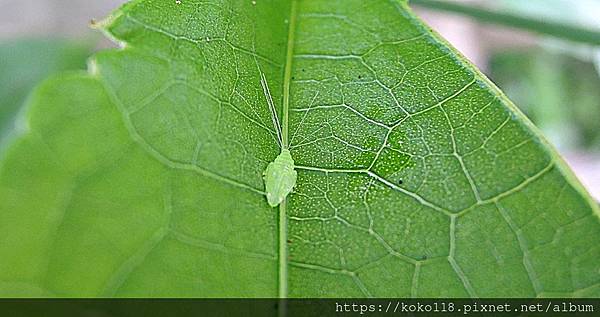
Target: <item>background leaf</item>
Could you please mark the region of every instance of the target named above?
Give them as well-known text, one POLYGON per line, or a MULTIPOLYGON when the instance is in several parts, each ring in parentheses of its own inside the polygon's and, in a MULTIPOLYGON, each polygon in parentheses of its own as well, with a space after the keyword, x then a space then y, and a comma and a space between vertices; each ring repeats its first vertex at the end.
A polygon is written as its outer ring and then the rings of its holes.
POLYGON ((27 39, 23 40, 13 40, 0 44, 0 143, 6 142, 7 134, 14 128, 14 120, 18 111, 24 103, 26 97, 33 87, 50 75, 61 71, 84 68, 86 59, 90 52, 90 47, 82 43, 75 43, 59 39, 27 39))
POLYGON ((295 297, 346 296, 446 296, 519 297, 552 295, 599 296, 600 225, 597 208, 561 161, 524 117, 489 81, 413 16, 402 1, 180 1, 137 0, 119 10, 100 26, 123 45, 123 49, 96 54, 89 73, 71 73, 47 81, 33 93, 28 119, 30 130, 14 143, 0 169, 0 289, 5 295, 226 297, 233 296, 291 296, 295 297), (280 152, 260 82, 260 72, 266 74, 298 171, 297 189, 278 210, 269 208, 263 193, 262 171, 280 152))

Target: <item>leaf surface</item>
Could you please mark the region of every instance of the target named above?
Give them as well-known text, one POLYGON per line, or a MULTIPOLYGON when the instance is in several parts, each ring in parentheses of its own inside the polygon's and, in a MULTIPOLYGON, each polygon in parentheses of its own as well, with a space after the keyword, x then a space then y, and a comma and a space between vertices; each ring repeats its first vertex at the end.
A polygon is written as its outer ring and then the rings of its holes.
POLYGON ((0 169, 0 290, 4 295, 87 296, 256 297, 467 296, 599 296, 600 230, 598 210, 564 164, 502 93, 409 11, 405 3, 396 1, 183 1, 141 0, 128 3, 102 24, 104 31, 124 45, 122 50, 98 53, 90 64, 90 73, 67 74, 47 81, 33 95, 28 120, 30 129, 14 143, 0 169), (279 208, 270 208, 264 196, 263 170, 281 152, 260 79, 263 72, 282 123, 283 143, 289 145, 299 175, 295 190, 279 208))

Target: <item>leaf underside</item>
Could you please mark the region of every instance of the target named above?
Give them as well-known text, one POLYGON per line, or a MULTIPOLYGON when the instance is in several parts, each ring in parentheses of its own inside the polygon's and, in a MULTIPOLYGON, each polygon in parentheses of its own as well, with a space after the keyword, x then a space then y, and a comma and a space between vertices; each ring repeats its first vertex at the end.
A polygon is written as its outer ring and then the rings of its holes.
POLYGON ((33 94, 27 119, 29 129, 12 144, 0 168, 0 295, 8 296, 320 297, 324 296, 467 297, 600 296, 600 225, 597 208, 558 157, 503 94, 410 12, 405 3, 391 0, 231 1, 190 1, 138 0, 127 4, 101 25, 124 48, 99 53, 91 60, 89 73, 68 73, 48 80, 33 94), (270 208, 264 196, 263 170, 281 152, 260 81, 264 72, 283 126, 298 173, 297 186, 282 209, 270 208), (287 215, 286 239, 279 234, 279 211, 287 215), (281 274, 279 255, 287 253, 287 271, 281 274))

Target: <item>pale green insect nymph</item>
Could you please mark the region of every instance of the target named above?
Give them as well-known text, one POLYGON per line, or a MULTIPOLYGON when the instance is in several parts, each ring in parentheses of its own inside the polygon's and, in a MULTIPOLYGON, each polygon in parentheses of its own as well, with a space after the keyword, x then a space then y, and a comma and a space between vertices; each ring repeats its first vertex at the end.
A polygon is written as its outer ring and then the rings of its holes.
POLYGON ((288 195, 293 189, 297 180, 297 173, 294 169, 294 163, 290 151, 284 148, 273 162, 269 163, 264 173, 265 188, 267 200, 270 206, 275 207, 279 205, 288 195))
POLYGON ((268 203, 272 207, 278 206, 292 192, 297 180, 297 173, 295 169, 294 161, 286 143, 282 138, 281 126, 271 96, 264 73, 261 72, 261 83, 271 114, 272 119, 277 135, 277 140, 281 149, 280 153, 273 162, 269 163, 263 174, 263 178, 265 183, 265 190, 268 203))

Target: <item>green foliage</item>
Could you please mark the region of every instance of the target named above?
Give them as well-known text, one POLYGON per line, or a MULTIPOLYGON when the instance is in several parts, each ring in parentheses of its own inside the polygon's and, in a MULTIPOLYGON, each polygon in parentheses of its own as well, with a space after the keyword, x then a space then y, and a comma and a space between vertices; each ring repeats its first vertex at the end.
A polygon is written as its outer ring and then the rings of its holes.
POLYGON ((51 74, 66 70, 81 69, 85 68, 85 60, 91 50, 86 46, 56 39, 26 39, 28 40, 11 41, 0 44, 0 140, 13 129, 16 114, 24 103, 27 95, 35 85, 51 74))
POLYGON ((584 62, 565 55, 529 51, 514 50, 496 54, 491 61, 491 76, 494 80, 524 111, 531 120, 551 139, 553 144, 557 144, 564 148, 571 149, 578 146, 594 150, 600 150, 600 124, 598 123, 600 116, 600 80, 593 64, 584 62))
MULTIPOLYGON (((493 23, 506 26, 563 39, 575 42, 579 42, 594 45, 600 45, 600 29, 593 26, 577 23, 570 23, 571 21, 533 14, 523 14, 524 12, 502 9, 489 9, 484 6, 480 6, 444 0, 411 0, 411 4, 415 4, 436 10, 449 12, 467 16, 484 23, 493 23)), ((522 7, 527 7, 527 5, 537 6, 552 6, 558 4, 552 1, 529 1, 522 7)), ((514 1, 513 4, 519 5, 519 1, 514 1)), ((497 5, 497 3, 493 3, 492 6, 497 5)), ((499 3, 501 8, 503 3, 499 3)))
POLYGON ((0 293, 9 296, 165 296, 188 297, 249 296, 336 297, 385 296, 600 296, 600 225, 597 208, 560 160, 510 102, 492 84, 419 21, 401 1, 329 1, 186 1, 140 0, 129 3, 101 25, 107 33, 125 46, 122 50, 102 52, 94 56, 90 73, 70 73, 47 81, 33 94, 28 115, 29 130, 12 145, 0 168, 0 293), (295 189, 277 210, 269 206, 264 194, 263 171, 281 152, 260 82, 264 72, 282 123, 283 144, 290 149, 299 175, 295 189))

